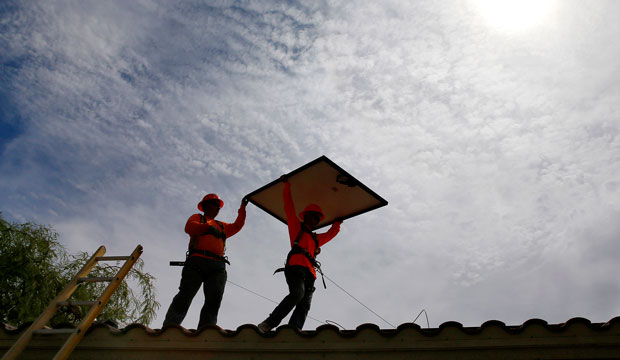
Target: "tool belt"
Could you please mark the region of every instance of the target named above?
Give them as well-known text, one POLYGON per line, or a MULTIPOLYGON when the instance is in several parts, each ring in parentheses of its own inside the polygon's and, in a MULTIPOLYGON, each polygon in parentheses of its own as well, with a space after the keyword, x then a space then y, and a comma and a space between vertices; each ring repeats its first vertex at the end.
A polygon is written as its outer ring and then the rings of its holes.
POLYGON ((191 249, 186 253, 186 258, 194 254, 200 254, 226 263, 229 265, 231 264, 226 256, 221 256, 207 250, 203 250, 191 249))

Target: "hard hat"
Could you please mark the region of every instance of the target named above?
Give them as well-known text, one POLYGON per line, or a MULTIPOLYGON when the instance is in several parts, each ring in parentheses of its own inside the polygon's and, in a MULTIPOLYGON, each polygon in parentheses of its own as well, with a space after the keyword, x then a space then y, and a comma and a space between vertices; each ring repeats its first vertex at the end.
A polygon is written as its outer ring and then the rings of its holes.
POLYGON ((215 200, 219 202, 219 207, 220 209, 223 207, 224 203, 218 196, 217 194, 212 193, 204 196, 202 200, 198 203, 197 208, 201 211, 203 211, 202 207, 202 203, 207 200, 215 200))
POLYGON ((320 214, 320 221, 322 221, 324 217, 323 211, 319 205, 315 204, 311 204, 307 205, 303 211, 299 213, 299 218, 303 221, 306 212, 316 212, 320 214))

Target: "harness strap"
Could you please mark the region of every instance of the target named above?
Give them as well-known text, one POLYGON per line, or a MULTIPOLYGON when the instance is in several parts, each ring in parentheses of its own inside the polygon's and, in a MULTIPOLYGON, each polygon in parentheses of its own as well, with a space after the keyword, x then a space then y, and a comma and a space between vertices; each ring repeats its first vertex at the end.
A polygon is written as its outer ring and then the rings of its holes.
MULTIPOLYGON (((190 240, 189 249, 186 254, 186 258, 194 254, 200 254, 217 259, 217 260, 222 261, 230 265, 229 259, 225 256, 221 256, 207 250, 200 250, 195 248, 198 242, 201 235, 212 235, 217 238, 222 240, 224 244, 224 253, 225 251, 226 235, 224 231, 224 226, 222 222, 214 220, 220 228, 219 230, 214 226, 210 226, 207 231, 202 234, 194 236, 191 236, 190 240)), ((200 214, 200 223, 202 224, 206 223, 206 219, 203 214, 200 214)))
POLYGON ((214 258, 219 261, 226 262, 229 266, 231 264, 226 256, 220 256, 214 253, 207 250, 200 250, 192 249, 187 252, 187 257, 188 257, 194 254, 199 254, 214 258))
POLYGON ((318 239, 316 234, 308 229, 306 229, 304 224, 302 223, 300 230, 293 244, 294 245, 298 245, 299 241, 300 241, 303 234, 304 230, 308 230, 308 232, 311 236, 315 243, 315 253, 319 248, 319 244, 318 239))
POLYGON ((301 254, 305 256, 316 270, 321 274, 324 287, 326 289, 326 284, 324 279, 324 275, 321 269, 321 263, 316 260, 316 258, 314 257, 320 253, 319 243, 316 234, 310 231, 308 231, 315 243, 315 255, 313 256, 305 249, 299 246, 299 242, 303 234, 305 229, 303 224, 296 238, 293 243, 293 245, 287 256, 284 267, 276 269, 273 274, 284 271, 289 266, 289 262, 291 257, 296 254, 301 254))
POLYGON ((293 245, 287 256, 285 266, 287 266, 289 262, 292 255, 297 254, 303 254, 310 262, 315 268, 319 267, 320 269, 320 264, 315 258, 320 251, 318 239, 315 233, 308 231, 311 236, 315 243, 315 253, 312 255, 305 249, 298 245, 303 235, 304 231, 307 231, 307 230, 302 222, 300 230, 293 243, 293 245))

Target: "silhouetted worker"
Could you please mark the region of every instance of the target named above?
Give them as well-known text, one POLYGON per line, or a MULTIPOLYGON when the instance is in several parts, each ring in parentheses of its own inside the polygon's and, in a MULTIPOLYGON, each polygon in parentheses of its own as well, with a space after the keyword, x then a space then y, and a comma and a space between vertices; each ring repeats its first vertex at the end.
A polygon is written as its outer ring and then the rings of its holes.
POLYGON ((286 175, 279 179, 284 182, 283 199, 292 250, 288 254, 284 270, 286 279, 289 289, 289 293, 272 312, 267 319, 258 325, 259 330, 266 332, 279 325, 283 318, 295 307, 288 324, 302 330, 310 307, 313 293, 315 289, 314 285, 316 278, 315 268, 320 266, 314 258, 320 253, 320 247, 336 236, 340 229, 340 221, 335 222, 326 233, 318 234, 311 232, 325 216, 317 204, 309 204, 297 217, 291 191, 291 186, 286 175))
POLYGON ((231 224, 214 220, 224 203, 216 194, 207 194, 197 206, 204 214, 193 214, 188 220, 185 227, 185 231, 190 237, 187 255, 178 292, 174 298, 167 312, 163 325, 180 324, 184 319, 193 299, 202 284, 205 297, 204 304, 201 310, 198 328, 211 324, 217 324, 217 318, 227 279, 226 263, 230 264, 228 260, 224 255, 226 239, 239 232, 245 223, 247 199, 243 199, 235 222, 231 224))

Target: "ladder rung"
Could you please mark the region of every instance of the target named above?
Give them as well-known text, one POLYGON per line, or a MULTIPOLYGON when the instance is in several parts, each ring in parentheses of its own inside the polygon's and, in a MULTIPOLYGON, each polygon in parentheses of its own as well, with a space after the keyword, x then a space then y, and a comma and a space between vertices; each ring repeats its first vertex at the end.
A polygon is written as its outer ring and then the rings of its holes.
POLYGON ((80 278, 79 277, 78 282, 110 282, 114 280, 116 278, 114 277, 83 277, 85 278, 80 278))
POLYGON ((36 321, 25 330, 2 357, 2 359, 15 359, 23 352, 32 338, 33 334, 70 334, 54 358, 61 359, 67 359, 83 337, 83 332, 89 328, 118 287, 139 258, 143 251, 143 247, 139 244, 130 256, 103 256, 106 251, 105 246, 100 246, 79 271, 43 312, 36 321), (77 328, 73 329, 48 329, 42 328, 53 316, 60 306, 66 305, 93 305, 81 320, 77 328), (110 282, 96 302, 88 301, 66 301, 77 288, 76 284, 86 282, 110 282), (97 262, 107 260, 116 261, 127 260, 114 277, 90 277, 86 275, 96 266, 97 262))
POLYGON ((95 305, 99 302, 97 301, 62 301, 57 303, 58 306, 90 306, 95 305))
POLYGON ((127 260, 131 259, 131 256, 104 256, 100 257, 97 257, 96 260, 99 261, 110 261, 127 260))
POLYGON ((70 334, 76 331, 76 329, 38 329, 33 331, 34 334, 42 334, 46 335, 53 334, 70 334))

